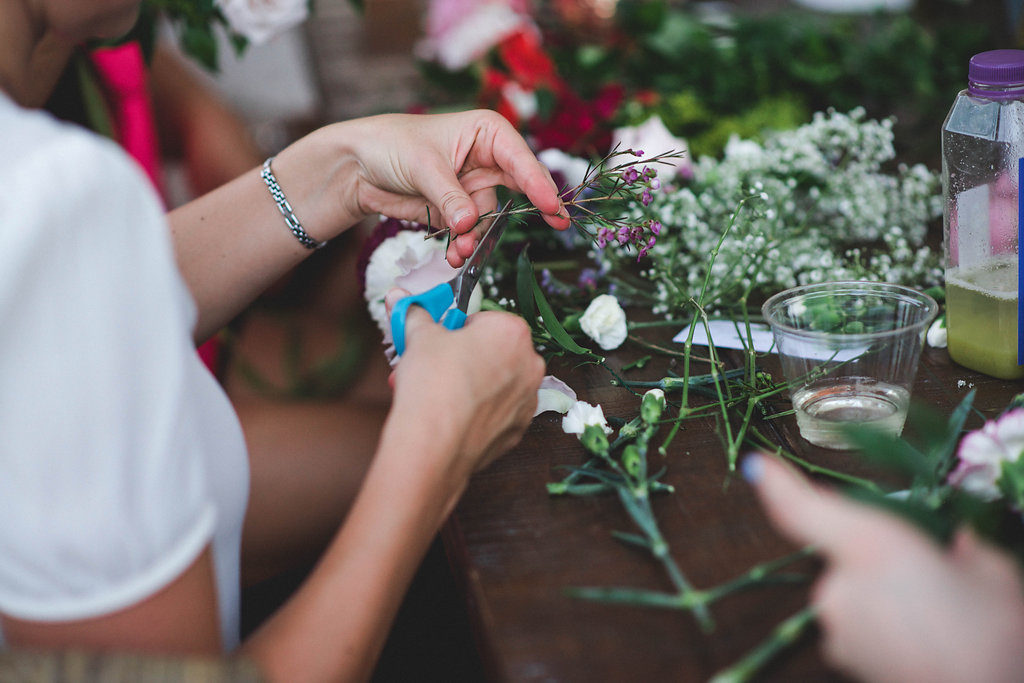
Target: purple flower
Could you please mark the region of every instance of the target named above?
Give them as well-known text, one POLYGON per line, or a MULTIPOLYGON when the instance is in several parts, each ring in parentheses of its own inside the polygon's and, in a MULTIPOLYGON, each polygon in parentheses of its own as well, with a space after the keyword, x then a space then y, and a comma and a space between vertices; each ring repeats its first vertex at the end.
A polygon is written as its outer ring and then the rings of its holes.
POLYGON ((655 220, 651 220, 648 227, 654 236, 659 236, 662 229, 662 225, 659 221, 655 220))
POLYGON ((598 272, 592 268, 585 268, 580 273, 578 279, 578 283, 581 287, 590 288, 596 287, 598 279, 598 272))
POLYGON ((661 186, 660 180, 656 178, 652 178, 650 181, 649 186, 652 190, 659 190, 661 186))
POLYGON ((602 249, 606 247, 609 241, 612 241, 616 239, 616 235, 614 231, 606 227, 601 227, 597 233, 597 246, 602 249))
POLYGON ((648 188, 644 188, 640 200, 643 206, 648 206, 652 202, 653 198, 651 193, 648 188))
POLYGON ((622 173, 622 178, 627 184, 631 185, 637 181, 640 177, 640 173, 632 166, 628 166, 622 173))
POLYGON ((624 226, 618 229, 616 238, 619 245, 624 245, 630 241, 630 231, 628 227, 624 226))

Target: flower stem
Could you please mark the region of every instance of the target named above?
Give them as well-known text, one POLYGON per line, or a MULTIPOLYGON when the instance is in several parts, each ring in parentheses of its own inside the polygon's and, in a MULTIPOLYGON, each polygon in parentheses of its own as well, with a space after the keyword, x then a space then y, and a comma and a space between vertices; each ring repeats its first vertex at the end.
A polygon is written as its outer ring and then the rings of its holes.
POLYGON ((782 650, 796 642, 815 620, 816 615, 813 607, 806 607, 777 625, 768 638, 757 646, 732 666, 719 672, 711 679, 711 683, 741 683, 749 680, 768 662, 782 650))

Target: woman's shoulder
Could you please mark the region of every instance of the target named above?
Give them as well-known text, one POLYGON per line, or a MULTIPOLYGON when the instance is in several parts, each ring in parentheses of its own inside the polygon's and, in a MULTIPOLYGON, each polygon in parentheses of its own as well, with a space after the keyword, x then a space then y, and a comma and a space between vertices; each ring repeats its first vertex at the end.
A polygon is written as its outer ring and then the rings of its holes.
POLYGON ((129 189, 151 199, 159 206, 159 199, 136 164, 115 142, 70 123, 63 122, 44 111, 24 109, 0 94, 0 148, 5 150, 7 163, 0 167, 0 181, 6 188, 15 182, 23 193, 21 197, 41 197, 48 204, 67 202, 81 193, 103 192, 108 197, 123 189, 129 189))
POLYGON ((0 95, 0 148, 5 149, 7 162, 0 166, 0 184, 10 196, 19 198, 17 202, 0 203, 0 225, 21 225, 18 231, 0 230, 0 241, 44 239, 51 241, 72 231, 81 234, 87 227, 95 236, 113 240, 134 232, 134 240, 146 234, 159 240, 164 218, 160 200, 140 168, 114 142, 74 125, 60 121, 45 112, 23 109, 0 95))

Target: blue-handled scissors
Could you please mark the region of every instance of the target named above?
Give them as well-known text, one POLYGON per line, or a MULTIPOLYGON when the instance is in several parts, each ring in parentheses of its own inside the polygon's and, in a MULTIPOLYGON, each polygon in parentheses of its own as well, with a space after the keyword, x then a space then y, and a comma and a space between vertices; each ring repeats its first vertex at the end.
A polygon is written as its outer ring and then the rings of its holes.
POLYGON ((398 301, 391 313, 391 329, 397 355, 402 355, 405 350, 406 317, 410 306, 417 305, 428 311, 434 320, 451 330, 459 329, 465 324, 469 302, 473 291, 481 276, 485 266, 501 237, 507 224, 508 211, 512 202, 508 201, 502 208, 469 258, 450 281, 438 285, 422 293, 406 297, 398 301))

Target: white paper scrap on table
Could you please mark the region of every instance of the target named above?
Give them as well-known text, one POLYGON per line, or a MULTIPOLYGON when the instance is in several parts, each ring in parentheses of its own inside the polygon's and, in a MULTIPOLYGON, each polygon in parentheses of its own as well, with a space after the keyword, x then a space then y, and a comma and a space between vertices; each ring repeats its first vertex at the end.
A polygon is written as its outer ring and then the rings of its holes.
MULTIPOLYGON (((799 357, 822 361, 842 362, 855 358, 869 349, 868 345, 836 350, 823 348, 794 340, 788 347, 788 356, 799 357)), ((708 321, 708 327, 716 348, 743 349, 748 345, 745 323, 730 320, 716 319, 708 321)), ((750 334, 755 352, 762 353, 769 352, 778 353, 774 346, 774 338, 769 325, 761 323, 750 323, 750 334)), ((707 331, 702 323, 698 323, 694 331, 692 344, 704 346, 708 345, 707 331)), ((686 327, 673 338, 674 342, 685 343, 690 327, 686 327)))
MULTIPOLYGON (((744 349, 747 344, 746 327, 744 323, 729 320, 716 319, 707 321, 715 346, 719 348, 744 349)), ((761 323, 750 323, 750 329, 754 350, 758 352, 766 352, 773 350, 774 340, 770 327, 761 323)), ((708 346, 708 341, 706 327, 702 323, 695 326, 692 343, 697 345, 708 346)), ((686 327, 673 338, 674 342, 685 343, 689 333, 689 327, 686 327)))

